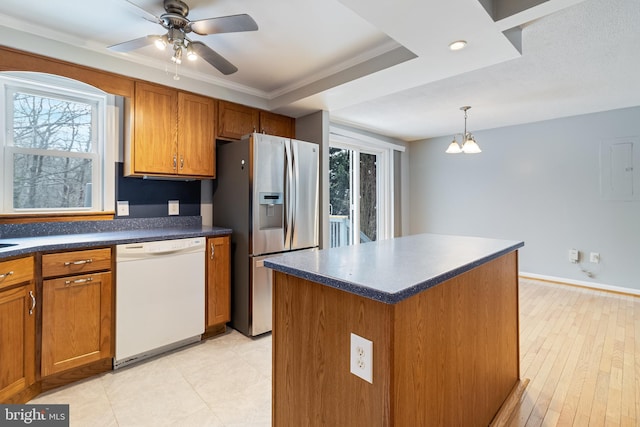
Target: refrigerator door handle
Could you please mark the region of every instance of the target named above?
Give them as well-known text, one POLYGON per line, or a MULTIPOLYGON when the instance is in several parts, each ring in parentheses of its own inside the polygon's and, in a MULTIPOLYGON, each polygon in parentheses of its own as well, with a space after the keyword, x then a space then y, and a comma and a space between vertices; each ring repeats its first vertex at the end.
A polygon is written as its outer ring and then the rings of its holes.
POLYGON ((285 231, 284 236, 285 240, 284 242, 285 248, 289 249, 291 243, 293 227, 293 211, 292 194, 294 190, 293 185, 293 159, 292 157, 290 141, 286 140, 284 144, 285 150, 285 216, 284 221, 285 231))
POLYGON ((293 172, 291 205, 292 215, 291 249, 295 248, 293 243, 298 241, 297 229, 298 211, 299 184, 300 177, 299 164, 299 154, 297 141, 293 140, 290 140, 292 156, 292 170, 293 172))

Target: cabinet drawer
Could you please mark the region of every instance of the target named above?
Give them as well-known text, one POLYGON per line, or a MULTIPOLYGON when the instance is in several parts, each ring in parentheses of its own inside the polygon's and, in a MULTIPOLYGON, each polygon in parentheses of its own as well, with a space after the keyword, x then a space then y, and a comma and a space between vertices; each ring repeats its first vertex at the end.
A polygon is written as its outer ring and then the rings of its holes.
POLYGON ((42 260, 42 271, 43 277, 51 277, 85 273, 111 269, 111 248, 102 248, 98 249, 63 252, 43 255, 42 260))
POLYGON ((34 257, 26 257, 18 259, 0 262, 0 290, 17 284, 33 280, 34 270, 34 257))

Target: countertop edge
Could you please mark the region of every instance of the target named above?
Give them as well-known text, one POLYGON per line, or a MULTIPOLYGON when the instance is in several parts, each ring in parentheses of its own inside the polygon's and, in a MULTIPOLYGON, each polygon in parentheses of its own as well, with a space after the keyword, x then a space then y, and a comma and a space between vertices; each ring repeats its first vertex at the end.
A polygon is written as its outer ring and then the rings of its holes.
POLYGON ((96 247, 164 240, 231 235, 233 230, 223 227, 203 227, 199 228, 164 228, 140 230, 127 230, 87 233, 34 237, 23 237, 2 239, 3 243, 17 244, 0 250, 0 261, 6 258, 29 255, 39 252, 44 252, 85 248, 89 249, 96 247), (58 239, 68 239, 68 242, 57 242, 58 239))
POLYGON ((477 259, 473 261, 450 270, 444 273, 427 279, 423 281, 407 287, 399 292, 391 293, 354 283, 350 281, 324 275, 318 273, 282 265, 267 259, 264 262, 265 266, 273 270, 288 274, 296 277, 314 282, 387 304, 396 304, 410 297, 479 266, 519 249, 524 246, 524 242, 517 242, 503 249, 477 259))

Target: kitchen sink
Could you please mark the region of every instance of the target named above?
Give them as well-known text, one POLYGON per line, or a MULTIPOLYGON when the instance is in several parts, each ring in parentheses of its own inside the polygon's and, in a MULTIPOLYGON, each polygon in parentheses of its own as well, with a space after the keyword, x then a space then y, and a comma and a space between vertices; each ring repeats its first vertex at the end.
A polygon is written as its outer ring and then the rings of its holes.
POLYGON ((1 249, 9 247, 15 246, 18 244, 12 243, 0 243, 0 249, 1 249))

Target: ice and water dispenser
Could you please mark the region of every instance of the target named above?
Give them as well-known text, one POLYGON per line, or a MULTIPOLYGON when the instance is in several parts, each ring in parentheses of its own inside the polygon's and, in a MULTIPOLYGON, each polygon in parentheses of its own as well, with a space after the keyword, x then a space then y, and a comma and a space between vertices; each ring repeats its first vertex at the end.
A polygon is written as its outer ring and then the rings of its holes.
POLYGON ((259 226, 260 230, 278 228, 282 228, 284 223, 284 208, 283 193, 279 192, 259 192, 259 226))

